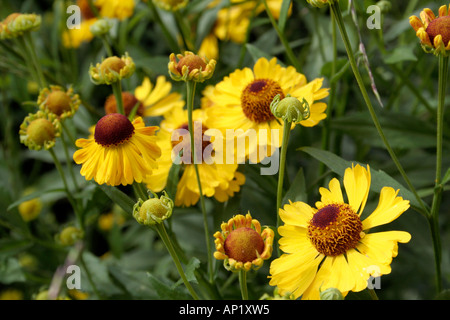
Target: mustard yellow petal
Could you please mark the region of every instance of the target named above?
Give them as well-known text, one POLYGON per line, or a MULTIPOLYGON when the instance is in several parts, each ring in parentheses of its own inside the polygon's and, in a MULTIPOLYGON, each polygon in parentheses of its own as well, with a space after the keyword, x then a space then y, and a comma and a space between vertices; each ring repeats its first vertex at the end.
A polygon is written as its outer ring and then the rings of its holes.
POLYGON ((307 204, 303 202, 297 202, 291 203, 286 205, 281 209, 280 207, 279 213, 281 220, 287 225, 297 226, 307 228, 309 221, 311 220, 314 213, 313 209, 307 204))
POLYGON ((344 201, 342 192, 339 180, 335 178, 333 178, 329 183, 329 189, 323 188, 324 187, 319 188, 319 192, 321 196, 321 201, 317 202, 316 203, 316 207, 320 209, 323 206, 335 203, 343 203, 344 201))
POLYGON ((311 242, 307 236, 307 228, 290 225, 279 226, 278 231, 281 237, 279 241, 279 245, 281 250, 285 253, 289 253, 302 252, 311 246, 311 242))

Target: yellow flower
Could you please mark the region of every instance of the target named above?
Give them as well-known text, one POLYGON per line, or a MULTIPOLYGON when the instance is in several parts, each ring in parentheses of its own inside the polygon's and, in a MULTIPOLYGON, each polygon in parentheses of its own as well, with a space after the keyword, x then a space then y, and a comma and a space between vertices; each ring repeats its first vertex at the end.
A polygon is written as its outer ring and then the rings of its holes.
POLYGON ((79 98, 79 95, 74 93, 72 86, 66 90, 60 86, 52 85, 48 88, 45 88, 40 91, 37 101, 38 106, 41 110, 50 112, 54 114, 61 119, 72 117, 78 109, 81 102, 79 98))
POLYGON ((11 288, 7 289, 6 289, 1 292, 0 293, 0 300, 23 300, 24 298, 23 292, 17 289, 11 288))
POLYGON ((97 18, 91 18, 89 19, 83 19, 78 27, 76 28, 65 30, 62 34, 62 40, 64 48, 79 48, 82 43, 89 42, 94 38, 94 36, 89 28, 97 21, 97 18))
POLYGON ((134 182, 142 182, 152 171, 157 166, 156 159, 161 156, 161 150, 156 144, 155 131, 159 128, 155 126, 146 127, 141 117, 136 118, 131 123, 126 116, 116 113, 106 115, 99 120, 96 125, 93 138, 85 139, 77 139, 76 146, 81 148, 74 153, 73 158, 77 164, 83 164, 80 173, 88 180, 94 179, 99 184, 105 184, 114 186, 121 185, 128 185, 134 182))
MULTIPOLYGON (((217 14, 216 21, 209 35, 204 38, 199 49, 199 54, 207 57, 210 59, 218 59, 219 55, 219 51, 218 40, 223 41, 231 41, 240 44, 244 42, 250 22, 253 11, 257 15, 264 11, 265 7, 262 3, 256 8, 258 1, 238 0, 232 0, 231 5, 220 9, 217 14)), ((275 19, 279 18, 282 0, 267 0, 268 7, 275 19)), ((219 0, 210 4, 209 8, 213 8, 220 4, 219 0)), ((291 9, 289 9, 289 16, 291 13, 291 9)))
POLYGON ((397 218, 409 208, 409 202, 397 196, 398 192, 390 187, 382 187, 378 205, 368 217, 361 221, 361 216, 367 201, 371 182, 370 169, 357 165, 346 169, 343 181, 347 196, 348 204, 344 200, 339 181, 335 177, 329 184, 329 189, 320 188, 321 200, 316 203, 316 209, 303 202, 288 203, 279 213, 284 225, 278 228, 281 237, 279 244, 284 254, 272 262, 270 268, 270 285, 277 286, 281 294, 290 293, 303 299, 319 299, 321 291, 331 288, 339 290, 344 296, 350 291, 358 292, 366 288, 370 276, 377 277, 391 272, 390 264, 398 252, 398 243, 408 243, 412 235, 403 231, 391 231, 368 233, 369 229, 389 223, 397 218))
MULTIPOLYGON (((19 214, 21 215, 23 220, 27 222, 31 221, 37 218, 40 214, 42 210, 42 203, 40 199, 41 198, 34 198, 29 200, 28 200, 21 203, 18 207, 19 214)), ((27 190, 24 194, 28 194, 32 191, 31 190, 27 190)))
POLYGON ((425 8, 420 14, 420 19, 416 16, 411 16, 409 19, 411 25, 416 32, 416 36, 420 39, 423 49, 427 52, 431 52, 436 55, 442 54, 447 55, 449 54, 450 46, 450 17, 448 9, 446 5, 442 5, 439 9, 439 15, 437 18, 431 9, 425 8))
POLYGON ((116 18, 120 20, 123 20, 132 16, 134 12, 135 6, 135 0, 95 0, 95 4, 99 9, 99 16, 107 18, 116 18))
POLYGON ((326 117, 325 111, 327 106, 324 102, 315 102, 328 96, 328 89, 321 88, 324 79, 316 79, 308 83, 305 76, 299 73, 291 66, 283 67, 278 64, 276 58, 269 60, 261 57, 255 64, 253 70, 247 68, 236 70, 216 85, 214 91, 208 95, 212 105, 206 111, 207 116, 206 125, 210 128, 215 128, 221 130, 226 138, 230 138, 226 133, 227 129, 235 132, 234 138, 243 141, 245 136, 252 132, 256 133, 256 138, 251 140, 245 151, 245 156, 260 154, 258 148, 267 148, 263 156, 269 156, 282 144, 282 121, 274 117, 270 109, 270 105, 276 95, 280 95, 281 100, 288 95, 303 101, 304 98, 310 108, 310 117, 306 120, 300 121, 299 124, 306 127, 313 127, 326 117), (276 134, 273 138, 272 133, 276 134))
MULTIPOLYGON (((146 181, 148 189, 158 193, 166 187, 169 172, 176 158, 176 150, 183 149, 189 153, 183 157, 186 161, 181 161, 183 168, 182 174, 177 186, 175 201, 175 206, 191 206, 196 204, 200 197, 200 192, 198 187, 195 169, 190 155, 190 142, 188 130, 188 123, 187 110, 180 107, 173 109, 170 113, 166 115, 160 125, 162 129, 157 133, 158 141, 158 145, 161 149, 162 155, 158 162, 158 168, 154 170, 151 178, 146 181)), ((245 177, 242 173, 237 172, 238 164, 226 164, 225 161, 216 161, 221 163, 208 163, 202 161, 198 166, 202 187, 203 196, 214 197, 217 201, 224 202, 240 190, 240 186, 245 183, 245 177)), ((193 121, 196 128, 194 132, 195 146, 200 146, 194 148, 198 154, 205 155, 207 148, 211 148, 208 133, 208 128, 203 125, 204 113, 202 109, 196 109, 193 113, 193 121)), ((200 159, 202 160, 212 160, 210 159, 200 159)))
POLYGON ((110 213, 105 213, 100 215, 98 219, 98 226, 100 230, 104 231, 108 231, 112 229, 112 228, 115 224, 119 226, 123 225, 125 221, 124 217, 120 214, 113 212, 108 212, 110 213))
POLYGON ((271 257, 273 249, 274 231, 267 227, 261 232, 261 225, 258 220, 252 218, 249 212, 246 216, 241 215, 237 215, 225 222, 221 223, 221 231, 217 231, 214 235, 215 239, 216 252, 214 253, 214 257, 219 260, 224 260, 224 265, 227 270, 234 271, 243 270, 248 271, 251 269, 258 270, 263 264, 263 262, 271 257))
POLYGON ((141 101, 144 107, 143 116, 148 117, 160 116, 170 112, 174 108, 183 107, 185 103, 180 94, 176 92, 171 93, 172 87, 171 82, 167 81, 165 76, 161 75, 157 77, 155 85, 153 85, 148 77, 145 77, 141 85, 135 89, 134 94, 139 101, 141 101))
POLYGON ((134 73, 136 67, 132 58, 126 52, 121 58, 113 56, 103 59, 101 63, 97 63, 95 66, 91 65, 89 71, 90 78, 93 83, 98 85, 101 84, 107 84, 109 85, 116 82, 129 77, 134 73))
POLYGON ((168 64, 169 73, 172 79, 178 81, 189 81, 202 82, 212 77, 215 69, 216 61, 213 59, 209 60, 204 57, 195 54, 189 51, 185 51, 184 54, 180 54, 176 55, 173 53, 169 56, 170 61, 168 64))
POLYGON ((29 149, 36 150, 40 150, 43 148, 47 150, 51 148, 55 145, 56 139, 61 133, 61 125, 56 115, 39 110, 34 114, 29 114, 24 120, 20 126, 19 133, 21 143, 25 144, 29 149))

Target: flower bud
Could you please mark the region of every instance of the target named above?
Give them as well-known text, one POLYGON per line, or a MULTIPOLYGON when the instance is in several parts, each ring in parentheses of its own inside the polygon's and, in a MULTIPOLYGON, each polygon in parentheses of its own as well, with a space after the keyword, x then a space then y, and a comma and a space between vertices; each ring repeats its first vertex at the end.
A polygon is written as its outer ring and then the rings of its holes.
POLYGON ((332 4, 337 0, 307 0, 308 3, 313 6, 316 7, 320 8, 330 4, 332 4))
POLYGON ((62 231, 59 235, 59 239, 60 243, 64 246, 69 246, 73 245, 76 241, 82 239, 84 235, 83 231, 73 226, 69 226, 62 230, 62 231))
POLYGON ((301 101, 294 97, 292 97, 288 94, 285 98, 280 100, 280 96, 278 93, 274 98, 270 106, 270 110, 275 117, 280 118, 286 121, 296 123, 309 118, 310 114, 310 110, 308 102, 304 99, 301 101))
POLYGON ((164 194, 158 199, 154 193, 155 197, 144 201, 141 199, 134 205, 133 210, 133 215, 137 222, 143 225, 150 226, 160 223, 164 220, 170 218, 173 210, 174 204, 172 200, 168 197, 165 191, 164 194))
POLYGON ((90 30, 94 36, 100 37, 108 33, 111 28, 112 28, 113 24, 112 20, 108 19, 100 19, 96 21, 90 26, 90 30))
POLYGON ((14 38, 22 35, 26 32, 37 30, 41 24, 41 15, 31 14, 13 13, 6 17, 0 24, 0 40, 14 38))
POLYGON ((176 11, 183 8, 187 5, 188 1, 189 0, 154 0, 154 3, 160 8, 167 11, 176 11))
POLYGON ((35 114, 29 114, 20 126, 19 134, 21 143, 25 144, 29 149, 40 150, 43 148, 47 150, 54 146, 56 137, 60 137, 61 126, 59 121, 54 114, 41 111, 39 111, 35 114))
POLYGON ((120 58, 116 56, 109 57, 105 59, 100 63, 97 63, 95 67, 91 64, 89 71, 90 77, 92 82, 97 85, 102 84, 108 84, 108 85, 129 77, 134 73, 135 69, 135 65, 131 57, 130 58, 127 53, 120 58))
POLYGON ((338 289, 334 288, 329 288, 325 290, 320 292, 320 300, 344 300, 344 296, 342 294, 338 289))
POLYGON ((172 79, 178 81, 189 81, 202 82, 212 77, 215 69, 216 61, 212 59, 208 61, 206 58, 198 56, 191 52, 187 51, 183 55, 179 54, 176 57, 173 52, 170 56, 170 61, 168 65, 169 73, 172 79), (178 58, 178 61, 175 59, 178 58))

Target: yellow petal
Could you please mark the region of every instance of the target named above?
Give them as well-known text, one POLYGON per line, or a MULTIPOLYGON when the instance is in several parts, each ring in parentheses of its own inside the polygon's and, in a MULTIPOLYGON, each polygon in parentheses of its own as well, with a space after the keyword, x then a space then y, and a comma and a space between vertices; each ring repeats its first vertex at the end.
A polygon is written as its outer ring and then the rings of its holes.
POLYGON ((388 223, 396 219, 404 212, 409 208, 409 201, 397 196, 399 190, 395 191, 392 187, 384 187, 381 191, 378 205, 374 211, 363 222, 363 230, 365 230, 381 225, 388 223))
POLYGON ((353 209, 356 214, 359 210, 359 215, 361 214, 365 206, 367 200, 370 187, 371 180, 370 173, 370 169, 368 165, 366 169, 364 168, 358 164, 358 165, 346 169, 344 175, 344 185, 348 199, 348 203, 353 209))

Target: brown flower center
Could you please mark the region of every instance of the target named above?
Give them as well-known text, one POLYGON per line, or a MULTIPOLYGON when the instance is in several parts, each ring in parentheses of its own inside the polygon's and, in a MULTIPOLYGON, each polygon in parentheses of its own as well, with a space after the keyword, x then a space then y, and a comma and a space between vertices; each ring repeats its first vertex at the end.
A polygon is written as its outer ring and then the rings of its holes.
POLYGON ((103 74, 108 74, 112 71, 120 74, 120 70, 126 66, 125 62, 123 60, 116 56, 106 58, 102 63, 101 62, 100 69, 103 74))
MULTIPOLYGON (((189 163, 193 163, 193 156, 191 150, 191 142, 189 134, 189 128, 187 123, 181 126, 173 132, 172 137, 172 148, 178 147, 176 148, 181 152, 180 156, 183 162, 187 164, 189 163), (187 154, 191 154, 191 159, 184 159, 185 152, 187 154)), ((193 121, 194 129, 194 150, 196 154, 196 159, 201 159, 205 156, 204 152, 207 147, 211 144, 211 137, 204 133, 209 129, 200 121, 193 121)))
POLYGON ((121 114, 116 113, 112 113, 105 116, 100 119, 97 123, 95 129, 94 137, 96 142, 101 145, 105 147, 116 146, 126 141, 131 138, 134 133, 134 128, 133 124, 129 121, 127 117, 121 114))
POLYGON ((179 73, 182 74, 182 70, 183 66, 187 66, 189 72, 196 69, 203 70, 205 70, 207 65, 206 64, 204 60, 200 57, 196 55, 186 55, 179 60, 176 67, 179 73))
POLYGON ((444 16, 437 18, 430 22, 426 30, 426 31, 430 38, 432 44, 434 42, 434 38, 438 35, 441 35, 444 44, 446 47, 450 40, 450 16, 444 16))
MULTIPOLYGON (((143 105, 132 93, 128 92, 122 92, 122 96, 125 115, 128 116, 130 113, 135 107, 138 103, 137 111, 136 109, 136 115, 141 116, 143 115, 144 111, 144 107, 143 105)), ((106 99, 104 106, 106 114, 115 113, 117 113, 117 102, 114 95, 112 94, 106 99)))
POLYGON ((49 111, 59 116, 66 111, 69 111, 70 109, 71 100, 67 93, 63 91, 52 91, 47 97, 46 102, 45 104, 49 111))
POLYGON ((48 141, 52 141, 55 137, 55 129, 52 123, 48 119, 41 118, 34 120, 28 124, 27 131, 28 138, 36 144, 41 146, 48 141))
POLYGON ((362 225, 360 218, 352 209, 348 204, 332 204, 323 207, 315 213, 309 224, 307 233, 310 240, 319 253, 329 256, 336 256, 344 253, 348 250, 356 247, 357 243, 361 239, 362 225))
POLYGON ((257 233, 254 229, 247 227, 242 227, 244 228, 239 228, 232 231, 229 234, 226 238, 224 245, 225 254, 229 257, 239 262, 251 262, 257 258, 259 254, 263 253, 264 247, 264 242, 260 234, 257 233))
POLYGON ((275 119, 270 109, 270 105, 274 97, 279 93, 282 100, 285 97, 280 85, 276 82, 270 79, 256 79, 247 85, 241 95, 241 103, 243 112, 247 118, 254 122, 259 123, 275 119))

